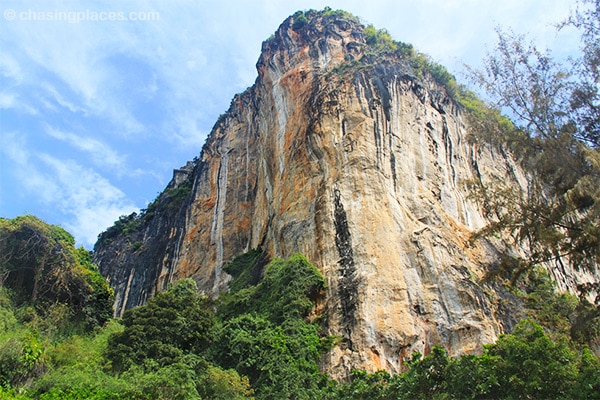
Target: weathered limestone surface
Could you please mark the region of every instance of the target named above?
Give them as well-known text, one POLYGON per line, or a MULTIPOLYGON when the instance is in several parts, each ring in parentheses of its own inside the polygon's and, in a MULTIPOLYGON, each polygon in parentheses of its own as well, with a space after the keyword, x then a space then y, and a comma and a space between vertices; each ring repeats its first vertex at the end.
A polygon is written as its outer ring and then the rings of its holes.
POLYGON ((433 345, 442 344, 452 355, 479 351, 482 344, 493 342, 509 322, 499 315, 494 289, 478 283, 487 265, 495 260, 494 246, 486 242, 469 243, 470 234, 486 223, 483 211, 469 196, 467 181, 495 177, 525 185, 525 177, 511 157, 502 151, 467 141, 469 128, 458 106, 429 77, 417 78, 405 62, 392 56, 375 59, 368 55, 362 27, 351 20, 329 17, 314 18, 303 29, 292 30, 293 16, 283 23, 273 38, 264 43, 255 85, 233 99, 230 109, 215 125, 194 167, 179 170, 167 190, 158 198, 152 217, 145 216, 138 230, 96 246, 95 259, 116 290, 116 312, 141 304, 176 278, 193 277, 204 291, 213 296, 226 289, 228 278, 222 267, 236 255, 261 246, 269 256, 287 257, 299 251, 318 267, 328 281, 327 296, 322 305, 326 312, 329 332, 344 339, 324 361, 324 369, 341 378, 353 368, 400 370, 402 360, 416 350, 426 354, 433 345), (193 183, 190 196, 178 204, 169 203, 169 193, 189 180, 193 183), (359 66, 341 68, 361 59, 359 66))

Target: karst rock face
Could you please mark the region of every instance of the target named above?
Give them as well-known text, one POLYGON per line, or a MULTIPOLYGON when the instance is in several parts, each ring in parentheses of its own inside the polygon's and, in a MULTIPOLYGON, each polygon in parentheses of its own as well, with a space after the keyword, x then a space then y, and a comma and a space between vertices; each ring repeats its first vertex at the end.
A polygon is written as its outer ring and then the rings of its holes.
POLYGON ((453 355, 480 351, 482 344, 493 342, 510 324, 499 310, 496 291, 478 282, 496 255, 494 247, 485 241, 469 242, 472 233, 486 224, 485 211, 469 196, 468 181, 498 178, 524 185, 525 175, 506 152, 468 140, 470 128, 460 108, 426 72, 419 76, 400 55, 372 55, 362 27, 355 19, 332 13, 309 12, 307 24, 297 23, 298 15, 288 18, 264 45, 257 65, 258 77, 253 86, 233 99, 230 109, 218 120, 196 161, 175 172, 172 182, 132 229, 97 242, 94 258, 115 289, 115 313, 140 304, 178 278, 192 277, 203 291, 213 296, 227 289, 228 276, 222 268, 229 260, 251 249, 262 248, 266 258, 303 254, 322 272, 328 287, 319 307, 324 312, 328 334, 340 336, 342 342, 325 357, 323 368, 334 376, 343 376, 353 369, 400 371, 403 360, 416 350, 426 354, 433 345, 442 345, 453 355))

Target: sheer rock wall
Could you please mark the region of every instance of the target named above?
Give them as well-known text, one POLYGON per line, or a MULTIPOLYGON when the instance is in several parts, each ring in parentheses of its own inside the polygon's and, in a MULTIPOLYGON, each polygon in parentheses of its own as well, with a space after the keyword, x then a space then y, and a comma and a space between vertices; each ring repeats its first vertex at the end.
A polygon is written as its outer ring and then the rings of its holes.
POLYGON ((399 371, 403 360, 416 350, 426 354, 433 345, 441 344, 453 355, 480 351, 482 344, 493 342, 510 322, 498 312, 498 293, 479 283, 487 264, 495 262, 496 252, 490 242, 469 243, 471 233, 485 225, 485 212, 469 197, 468 180, 489 180, 493 175, 524 186, 525 176, 508 153, 467 140, 469 128, 461 110, 427 74, 418 78, 406 60, 394 55, 376 57, 369 53, 362 26, 350 18, 319 15, 294 31, 294 16, 285 21, 270 40, 265 42, 257 65, 258 77, 253 86, 233 99, 230 109, 216 124, 193 168, 181 169, 136 230, 96 246, 95 259, 116 290, 115 313, 144 302, 175 279, 192 276, 209 296, 227 289, 228 276, 222 267, 236 255, 261 246, 268 257, 287 257, 299 251, 321 270, 328 284, 326 297, 320 305, 327 315, 326 326, 329 334, 341 336, 342 342, 323 360, 323 368, 335 376, 343 377, 352 369, 399 371), (192 183, 190 195, 174 207, 169 194, 186 182, 192 183))

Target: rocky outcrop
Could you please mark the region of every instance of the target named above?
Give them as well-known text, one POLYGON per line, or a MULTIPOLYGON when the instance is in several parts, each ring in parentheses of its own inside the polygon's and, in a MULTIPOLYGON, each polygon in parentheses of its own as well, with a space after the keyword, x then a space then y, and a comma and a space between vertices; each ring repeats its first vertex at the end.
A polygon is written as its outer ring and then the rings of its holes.
POLYGON ((480 351, 482 344, 493 342, 512 321, 499 312, 496 291, 479 283, 487 265, 495 261, 496 251, 488 241, 470 242, 471 233, 485 225, 485 212, 470 198, 467 182, 501 177, 504 181, 525 184, 526 178, 509 154, 468 140, 469 128, 460 108, 426 71, 418 74, 402 52, 376 52, 366 39, 363 26, 350 16, 329 12, 309 12, 307 24, 299 24, 300 14, 286 20, 271 39, 265 42, 257 65, 258 77, 253 86, 233 99, 230 109, 218 120, 195 163, 177 171, 167 189, 141 216, 133 216, 122 230, 96 244, 95 260, 116 291, 115 312, 141 304, 176 278, 192 277, 209 296, 227 289, 228 276, 222 267, 235 256, 261 246, 267 257, 303 254, 323 273, 328 285, 323 305, 328 332, 343 339, 324 361, 324 369, 340 378, 353 369, 400 371, 403 360, 415 350, 426 354, 433 345, 442 344, 452 355, 480 351))

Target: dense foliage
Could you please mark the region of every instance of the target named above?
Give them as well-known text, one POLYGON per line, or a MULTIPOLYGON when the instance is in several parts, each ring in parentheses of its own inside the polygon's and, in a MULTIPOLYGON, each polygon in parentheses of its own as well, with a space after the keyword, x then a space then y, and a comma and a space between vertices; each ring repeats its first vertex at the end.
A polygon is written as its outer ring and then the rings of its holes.
POLYGON ((190 280, 180 280, 167 292, 159 293, 144 306, 131 309, 125 312, 121 322, 124 326, 124 331, 111 337, 106 355, 111 362, 113 370, 121 372, 128 370, 135 366, 148 366, 151 370, 157 367, 162 367, 176 363, 188 355, 202 355, 212 342, 212 331, 215 321, 209 300, 205 297, 198 294, 195 283, 190 280))
POLYGON ((204 355, 208 343, 212 344, 214 317, 205 297, 199 295, 193 282, 185 280, 174 285, 168 292, 158 295, 145 306, 129 311, 121 323, 115 320, 87 334, 71 334, 58 337, 50 336, 34 322, 19 320, 23 308, 15 306, 6 290, 0 293, 0 313, 3 328, 0 332, 0 398, 71 399, 235 399, 250 398, 252 391, 247 379, 240 376, 236 371, 224 369, 208 361, 204 355))
POLYGON ((309 314, 325 286, 323 278, 316 268, 300 255, 295 255, 286 261, 275 258, 267 267, 261 281, 256 285, 240 287, 238 281, 248 282, 249 272, 255 269, 259 258, 255 252, 235 259, 227 268, 234 276, 231 286, 238 289, 223 296, 218 309, 218 315, 222 320, 214 348, 215 358, 225 367, 234 368, 242 374, 249 377, 258 397, 268 399, 291 398, 308 399, 321 397, 321 390, 327 383, 326 377, 318 371, 318 363, 322 353, 329 349, 331 341, 319 335, 319 327, 316 323, 308 321, 309 314))
MULTIPOLYGON (((177 282, 166 292, 158 294, 145 305, 126 311, 121 321, 112 320, 90 332, 59 329, 60 335, 49 329, 15 287, 0 289, 0 398, 29 399, 266 399, 383 399, 568 398, 594 399, 600 397, 600 361, 586 348, 577 344, 577 335, 588 334, 577 327, 582 304, 575 297, 557 293, 552 281, 540 270, 528 274, 518 294, 524 302, 528 319, 517 326, 513 333, 501 337, 496 344, 487 346, 483 354, 451 358, 438 346, 425 357, 415 353, 406 363, 407 370, 400 374, 354 372, 349 382, 336 383, 320 372, 318 366, 321 356, 335 345, 337 339, 320 334, 320 315, 315 313, 315 303, 322 299, 325 283, 319 272, 302 256, 296 255, 287 260, 274 259, 266 267, 263 252, 258 248, 235 259, 225 268, 232 276, 231 289, 215 303, 199 293, 194 282, 188 279, 177 282)), ((53 321, 57 327, 70 326, 73 313, 53 321)), ((25 285, 26 298, 30 298, 30 286, 25 285)), ((70 237, 54 227, 59 237, 70 237)), ((32 220, 42 227, 49 228, 39 220, 32 220)))
POLYGON ((600 362, 586 348, 579 353, 573 351, 562 341, 552 341, 540 326, 530 321, 524 321, 517 326, 512 334, 501 336, 495 344, 487 346, 481 356, 465 355, 459 358, 450 358, 442 348, 435 347, 430 355, 424 358, 419 354, 415 354, 409 364, 408 371, 398 375, 391 375, 382 371, 372 374, 356 371, 351 383, 338 385, 335 398, 347 399, 516 399, 600 399, 600 362))
POLYGON ((105 399, 235 399, 250 398, 255 393, 258 399, 301 398, 318 398, 329 380, 319 372, 318 363, 323 352, 329 349, 330 341, 320 336, 318 324, 308 321, 314 302, 325 285, 323 279, 314 266, 298 254, 286 261, 277 259, 271 262, 257 281, 247 279, 246 271, 256 271, 261 252, 256 250, 233 261, 227 268, 235 275, 232 284, 235 289, 223 297, 217 307, 206 297, 198 293, 195 283, 190 279, 177 282, 168 291, 158 294, 145 305, 126 311, 121 321, 115 321, 89 334, 50 336, 37 324, 19 318, 24 310, 5 289, 2 293, 0 351, 0 386, 5 393, 27 389, 21 398, 60 399, 100 398, 105 399))
POLYGON ((4 288, 12 292, 12 297, 18 305, 31 307, 30 318, 39 318, 47 321, 47 329, 52 329, 65 324, 56 324, 60 318, 70 322, 70 328, 88 330, 104 323, 112 316, 112 291, 91 260, 91 254, 83 248, 75 248, 75 240, 69 233, 60 227, 48 224, 31 215, 26 215, 11 219, 0 218, 0 288, 4 288))

